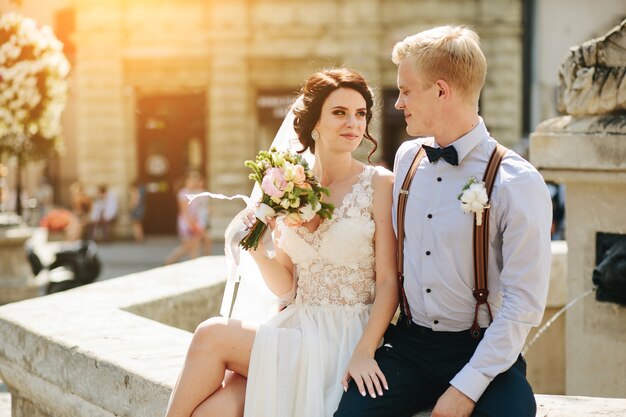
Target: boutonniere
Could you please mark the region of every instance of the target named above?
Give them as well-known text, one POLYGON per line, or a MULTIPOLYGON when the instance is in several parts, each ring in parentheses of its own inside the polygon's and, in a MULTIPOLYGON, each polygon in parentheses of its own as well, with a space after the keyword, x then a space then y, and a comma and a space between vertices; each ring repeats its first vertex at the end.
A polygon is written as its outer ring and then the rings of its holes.
POLYGON ((472 176, 464 186, 461 193, 458 198, 461 202, 461 207, 464 213, 475 213, 476 223, 477 227, 482 225, 482 218, 483 210, 490 207, 488 203, 488 197, 484 182, 478 181, 476 177, 472 176))

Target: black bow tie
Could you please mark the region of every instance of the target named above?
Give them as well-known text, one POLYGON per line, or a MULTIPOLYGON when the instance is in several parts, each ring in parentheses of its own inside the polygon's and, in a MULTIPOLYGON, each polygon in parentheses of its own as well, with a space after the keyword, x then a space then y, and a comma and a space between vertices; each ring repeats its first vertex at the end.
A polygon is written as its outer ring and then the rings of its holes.
POLYGON ((451 145, 444 148, 436 148, 425 145, 422 146, 426 152, 429 161, 432 163, 436 162, 438 159, 443 158, 445 161, 454 166, 458 166, 458 155, 456 149, 451 145))

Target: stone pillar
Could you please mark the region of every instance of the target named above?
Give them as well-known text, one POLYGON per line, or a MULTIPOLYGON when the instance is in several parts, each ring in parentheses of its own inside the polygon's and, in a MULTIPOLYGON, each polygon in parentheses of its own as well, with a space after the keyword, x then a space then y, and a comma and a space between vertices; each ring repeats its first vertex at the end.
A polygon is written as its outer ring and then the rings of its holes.
MULTIPOLYGON (((123 43, 125 34, 122 2, 110 2, 99 0, 76 0, 75 5, 75 13, 76 29, 75 36, 77 48, 76 57, 77 66, 73 67, 75 95, 78 104, 75 115, 76 141, 76 157, 78 161, 78 180, 90 188, 103 183, 118 194, 119 208, 125 207, 125 186, 128 180, 127 150, 129 146, 125 123, 124 111, 125 97, 123 91, 123 43)), ((116 222, 114 234, 128 234, 129 228, 120 222, 116 222)))
MULTIPOLYGON (((212 191, 228 194, 242 193, 247 195, 253 186, 247 177, 249 170, 244 167, 242 155, 246 159, 254 157, 255 153, 253 100, 249 88, 249 75, 247 61, 249 36, 247 1, 235 0, 227 2, 214 2, 208 24, 214 29, 210 41, 212 55, 210 83, 208 94, 209 119, 208 138, 211 148, 208 167, 210 182, 207 187, 212 191)), ((225 230, 233 215, 244 207, 240 200, 230 202, 226 201, 213 205, 212 228, 218 230, 225 230)))
MULTIPOLYGON (((538 167, 545 179, 566 185, 566 230, 568 249, 568 291, 570 300, 593 288, 592 275, 596 262, 596 232, 605 232, 626 234, 626 218, 624 214, 626 197, 626 116, 604 116, 578 119, 567 116, 545 121, 531 137, 530 160, 538 167)), ((566 395, 614 396, 622 397, 626 395, 626 308, 610 303, 596 301, 591 294, 567 311, 566 336, 566 395)))
POLYGON ((32 229, 24 227, 13 227, 9 228, 0 228, 0 305, 35 297, 42 295, 42 288, 45 283, 41 279, 37 279, 32 272, 26 257, 24 246, 26 242, 32 235, 32 229))
MULTIPOLYGON (((626 200, 626 97, 623 93, 626 80, 626 20, 604 36, 573 48, 560 69, 559 110, 571 115, 548 120, 539 125, 536 132, 531 136, 530 159, 546 179, 566 185, 566 233, 568 248, 568 287, 570 300, 594 288, 592 276, 599 260, 597 233, 619 234, 626 243, 626 218, 624 211, 626 200)), ((566 394, 617 397, 626 397, 626 307, 617 303, 597 301, 595 296, 586 296, 568 311, 566 327, 566 394)), ((623 294, 626 288, 625 253, 612 264, 614 281, 623 294)), ((601 274, 605 280, 610 274, 601 274)))

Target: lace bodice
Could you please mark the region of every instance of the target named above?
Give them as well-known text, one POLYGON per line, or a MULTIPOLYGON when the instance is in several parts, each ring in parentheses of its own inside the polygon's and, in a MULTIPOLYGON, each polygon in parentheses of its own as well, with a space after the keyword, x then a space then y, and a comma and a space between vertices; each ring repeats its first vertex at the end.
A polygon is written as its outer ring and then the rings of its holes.
POLYGON ((344 198, 340 207, 335 208, 332 219, 323 221, 315 232, 311 232, 303 226, 292 228, 279 221, 281 236, 278 244, 291 258, 295 266, 297 281, 295 304, 326 305, 345 305, 372 304, 375 293, 374 226, 373 215, 373 198, 372 179, 376 169, 371 166, 366 166, 351 190, 344 198))

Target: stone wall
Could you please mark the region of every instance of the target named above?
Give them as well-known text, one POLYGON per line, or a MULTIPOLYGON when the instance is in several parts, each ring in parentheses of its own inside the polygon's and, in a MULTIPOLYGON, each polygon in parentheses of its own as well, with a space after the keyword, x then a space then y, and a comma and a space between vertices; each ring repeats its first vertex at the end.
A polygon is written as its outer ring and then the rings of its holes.
MULTIPOLYGON (((119 235, 129 234, 125 189, 141 168, 137 164, 135 113, 138 94, 155 93, 178 94, 191 91, 204 92, 207 98, 206 135, 207 187, 215 192, 230 193, 248 192, 250 185, 242 161, 253 156, 259 145, 257 138, 260 129, 255 102, 257 91, 264 89, 296 91, 308 74, 324 66, 346 65, 358 69, 368 77, 381 97, 383 89, 396 89, 396 69, 389 59, 393 45, 404 37, 426 28, 447 23, 470 24, 480 34, 489 65, 489 75, 481 101, 482 111, 492 134, 510 147, 521 138, 522 28, 521 0, 481 0, 473 2, 454 0, 442 4, 436 0, 387 2, 379 0, 323 0, 315 2, 270 0, 261 2, 239 0, 206 2, 200 0, 174 1, 110 2, 99 0, 75 0, 77 57, 74 69, 76 105, 75 115, 78 177, 89 185, 107 183, 118 189, 123 210, 117 225, 119 235)), ((212 225, 215 237, 221 237, 228 221, 241 206, 236 203, 222 202, 214 205, 212 225)), ((385 140, 381 122, 372 126, 376 136, 385 140)))
MULTIPOLYGON (((191 340, 191 332, 204 318, 218 314, 223 288, 226 264, 224 257, 204 257, 196 260, 118 278, 53 295, 0 307, 0 377, 8 386, 13 398, 13 417, 111 417, 121 415, 129 417, 143 417, 163 415, 172 388, 183 363, 186 350, 191 340)), ((605 416, 618 416, 626 407, 626 400, 599 399, 538 395, 539 417, 590 416, 601 409, 605 416)), ((544 354, 536 350, 538 358, 544 354)))

